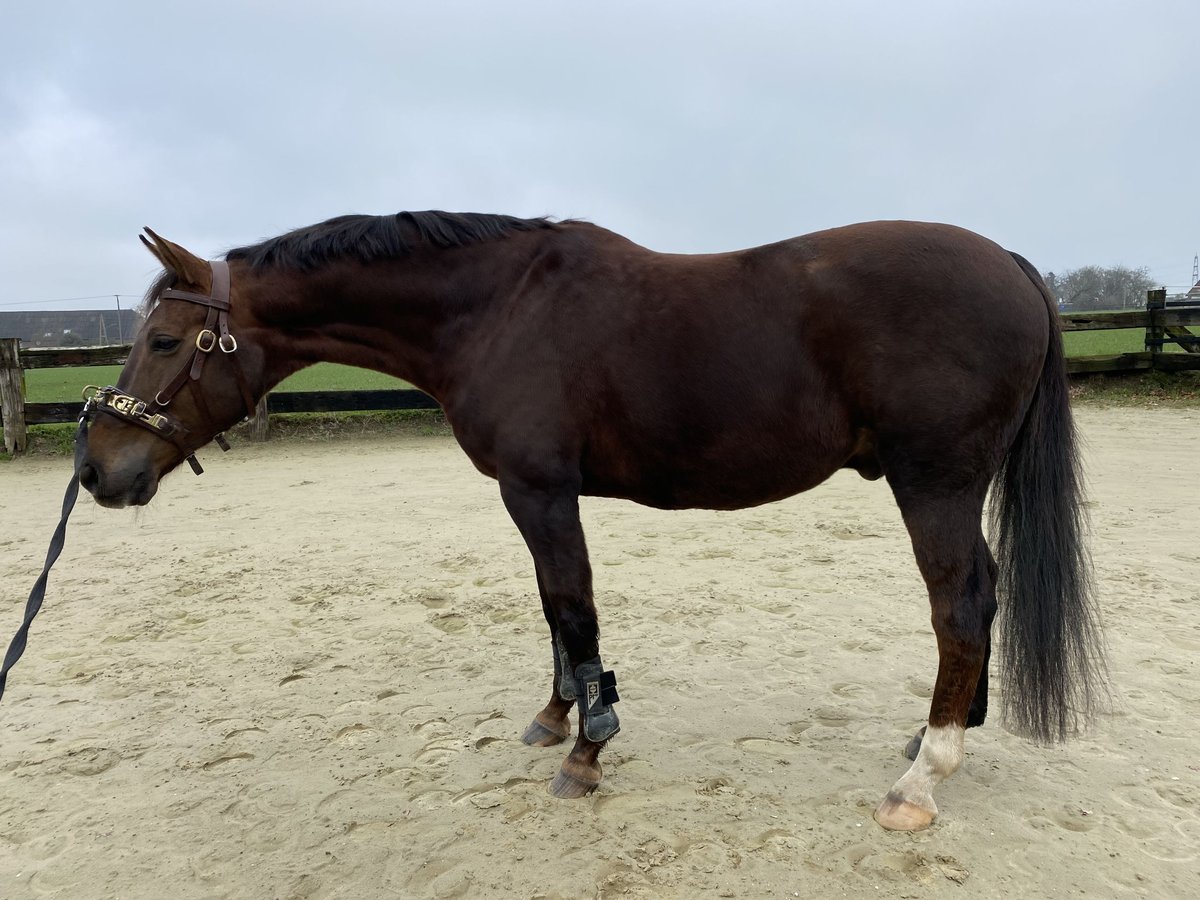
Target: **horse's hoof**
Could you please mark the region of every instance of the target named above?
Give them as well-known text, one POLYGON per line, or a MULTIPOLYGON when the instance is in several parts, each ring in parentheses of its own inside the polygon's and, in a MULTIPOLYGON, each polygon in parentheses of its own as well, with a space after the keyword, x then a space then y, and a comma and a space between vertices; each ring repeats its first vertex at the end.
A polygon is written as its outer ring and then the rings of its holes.
POLYGON ((577 799, 586 796, 594 791, 599 784, 602 776, 602 769, 599 762, 590 767, 573 761, 568 757, 549 786, 549 794, 561 799, 577 799))
POLYGON ((547 747, 556 745, 563 742, 570 734, 570 725, 566 720, 556 723, 543 720, 540 713, 526 729, 521 738, 524 743, 530 746, 547 747))
POLYGON ((930 825, 936 816, 936 808, 927 809, 905 800, 894 792, 889 792, 874 813, 875 822, 889 830, 914 832, 925 829, 930 825))

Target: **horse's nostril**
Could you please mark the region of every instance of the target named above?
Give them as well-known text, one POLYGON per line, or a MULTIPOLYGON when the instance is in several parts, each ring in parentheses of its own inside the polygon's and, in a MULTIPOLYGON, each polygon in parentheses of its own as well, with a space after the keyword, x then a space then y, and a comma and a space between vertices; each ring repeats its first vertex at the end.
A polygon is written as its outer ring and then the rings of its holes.
POLYGON ((79 478, 80 484, 91 493, 98 486, 99 480, 99 476, 95 468, 89 463, 85 463, 80 467, 79 478))

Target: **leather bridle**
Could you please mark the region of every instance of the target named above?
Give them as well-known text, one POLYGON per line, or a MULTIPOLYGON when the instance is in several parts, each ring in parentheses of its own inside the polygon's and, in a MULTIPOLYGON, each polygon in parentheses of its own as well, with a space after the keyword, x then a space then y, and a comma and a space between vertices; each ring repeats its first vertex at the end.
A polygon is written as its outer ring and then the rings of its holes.
MULTIPOLYGON (((212 272, 212 289, 208 295, 173 289, 163 290, 160 300, 180 300, 207 307, 206 323, 196 337, 194 349, 178 371, 155 395, 152 401, 144 401, 113 386, 101 387, 89 385, 85 390, 84 418, 90 420, 95 412, 102 412, 150 431, 178 447, 196 475, 204 471, 195 457, 197 446, 188 439, 189 429, 166 411, 179 392, 190 385, 192 398, 206 425, 211 427, 214 421, 203 393, 196 386, 209 355, 217 348, 230 359, 246 411, 246 418, 254 417, 256 402, 236 353, 239 345, 229 329, 230 279, 228 262, 218 260, 209 262, 212 272)), ((217 432, 213 438, 224 452, 230 449, 223 433, 217 432)))

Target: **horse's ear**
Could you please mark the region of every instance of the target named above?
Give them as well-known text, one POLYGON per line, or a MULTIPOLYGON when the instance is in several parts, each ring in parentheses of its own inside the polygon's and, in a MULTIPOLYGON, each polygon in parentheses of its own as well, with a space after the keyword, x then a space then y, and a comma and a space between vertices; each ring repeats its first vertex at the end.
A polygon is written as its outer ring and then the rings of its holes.
POLYGON ((149 239, 144 235, 139 235, 140 240, 153 255, 169 270, 173 272, 182 281, 195 286, 204 288, 208 287, 211 277, 211 270, 208 262, 196 256, 180 246, 163 238, 147 226, 144 230, 149 239))

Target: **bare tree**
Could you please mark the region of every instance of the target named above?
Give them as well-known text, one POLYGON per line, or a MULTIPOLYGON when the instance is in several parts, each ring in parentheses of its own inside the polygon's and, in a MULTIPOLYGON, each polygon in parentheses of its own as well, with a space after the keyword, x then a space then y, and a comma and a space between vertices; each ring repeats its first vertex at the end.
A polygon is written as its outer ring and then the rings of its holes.
POLYGON ((1146 267, 1133 268, 1125 266, 1104 267, 1089 265, 1060 274, 1047 272, 1044 279, 1063 310, 1087 311, 1106 309, 1141 308, 1145 306, 1147 291, 1155 286, 1146 267))

